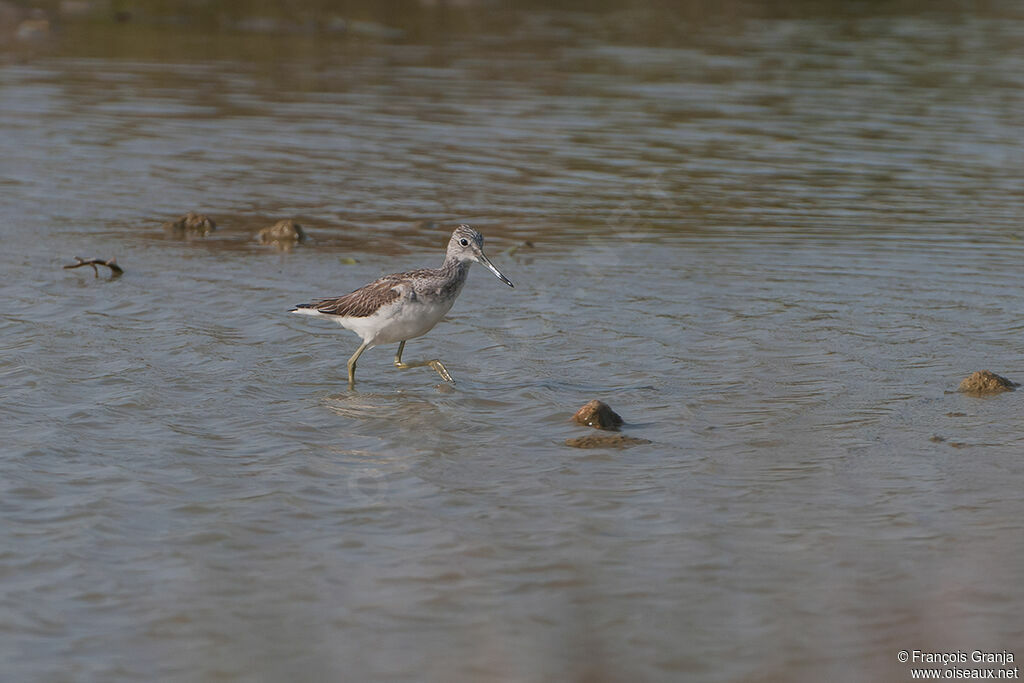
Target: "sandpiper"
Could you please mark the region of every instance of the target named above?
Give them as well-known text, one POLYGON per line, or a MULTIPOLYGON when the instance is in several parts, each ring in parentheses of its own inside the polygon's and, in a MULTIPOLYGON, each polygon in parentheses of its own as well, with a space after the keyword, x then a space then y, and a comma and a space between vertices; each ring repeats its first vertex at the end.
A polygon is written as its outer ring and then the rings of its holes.
POLYGON ((475 261, 487 268, 499 279, 510 287, 515 286, 483 254, 483 236, 470 226, 462 224, 454 230, 448 244, 443 264, 437 269, 421 269, 384 276, 346 295, 298 305, 289 312, 330 319, 362 337, 362 343, 347 362, 349 387, 354 387, 356 363, 363 352, 378 345, 400 342, 393 364, 402 369, 429 365, 447 382, 454 383, 444 364, 438 359, 406 363, 401 358, 407 340, 424 335, 434 327, 451 308, 465 283, 471 263, 475 261))

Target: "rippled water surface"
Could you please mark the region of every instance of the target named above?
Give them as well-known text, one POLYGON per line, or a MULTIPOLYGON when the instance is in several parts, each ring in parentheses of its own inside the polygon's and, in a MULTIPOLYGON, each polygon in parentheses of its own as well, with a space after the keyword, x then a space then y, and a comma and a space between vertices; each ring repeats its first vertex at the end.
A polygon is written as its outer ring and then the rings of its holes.
POLYGON ((330 35, 193 30, 188 24, 70 22, 33 45, 6 44, 0 75, 0 235, 4 239, 0 371, 0 661, 11 680, 709 680, 907 680, 898 649, 1023 651, 1024 503, 1020 393, 978 398, 952 392, 962 377, 981 368, 1024 379, 1024 17, 989 7, 985 15, 933 8, 880 15, 819 11, 812 5, 783 16, 725 11, 719 16, 523 11, 416 32, 330 35), (354 392, 345 383, 345 363, 359 339, 331 324, 286 314, 292 304, 347 292, 385 272, 439 264, 451 227, 465 221, 482 230, 490 258, 517 284, 511 291, 477 265, 448 320, 406 348, 405 359, 442 357, 458 383, 449 388, 428 368, 398 371, 387 347, 363 355, 354 392), (573 449, 564 441, 591 433, 568 419, 589 398, 605 399, 629 422, 625 434, 652 442, 627 449, 573 449), (258 244, 253 233, 281 218, 297 218, 311 238, 287 254, 258 244), (220 225, 208 239, 174 240, 159 225, 194 208, 220 225), (118 257, 124 277, 60 268, 75 256, 118 257))

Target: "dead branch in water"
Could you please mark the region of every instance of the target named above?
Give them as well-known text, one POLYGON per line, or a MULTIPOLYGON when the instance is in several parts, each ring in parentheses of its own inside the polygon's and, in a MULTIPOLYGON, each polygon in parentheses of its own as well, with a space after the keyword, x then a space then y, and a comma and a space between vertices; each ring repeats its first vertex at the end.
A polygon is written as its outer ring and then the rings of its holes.
POLYGON ((124 271, 116 262, 116 258, 113 257, 107 260, 92 258, 87 259, 76 256, 75 259, 77 263, 62 266, 65 269, 72 269, 84 266, 90 266, 94 271, 94 276, 98 278, 98 270, 97 265, 101 265, 110 269, 111 273, 111 278, 115 278, 123 275, 124 271))

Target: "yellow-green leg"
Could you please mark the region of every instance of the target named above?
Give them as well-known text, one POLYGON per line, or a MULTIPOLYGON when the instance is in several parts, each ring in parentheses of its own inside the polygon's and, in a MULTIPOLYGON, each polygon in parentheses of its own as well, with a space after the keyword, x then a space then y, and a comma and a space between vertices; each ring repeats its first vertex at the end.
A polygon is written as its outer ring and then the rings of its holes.
POLYGON ((355 371, 357 360, 368 347, 368 343, 363 342, 347 362, 348 372, 348 380, 350 389, 354 388, 355 382, 355 371))
POLYGON ((407 363, 403 362, 401 358, 406 341, 401 341, 394 360, 394 365, 398 368, 403 369, 407 369, 416 367, 429 366, 438 372, 438 373, 444 381, 454 384, 454 381, 441 361, 437 359, 407 363))

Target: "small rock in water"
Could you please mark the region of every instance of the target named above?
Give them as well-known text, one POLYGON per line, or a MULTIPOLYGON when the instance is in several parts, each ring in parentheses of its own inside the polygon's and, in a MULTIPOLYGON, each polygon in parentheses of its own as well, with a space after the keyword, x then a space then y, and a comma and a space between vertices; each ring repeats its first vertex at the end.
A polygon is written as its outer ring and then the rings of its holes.
POLYGON ((565 445, 577 448, 587 449, 600 448, 626 448, 638 445, 652 443, 646 439, 632 437, 620 434, 603 435, 590 435, 582 437, 573 438, 566 440, 565 445))
POLYGON ((301 226, 292 219, 283 219, 271 226, 260 230, 257 236, 261 244, 275 244, 279 246, 288 246, 305 241, 306 236, 301 226))
POLYGON ((1020 385, 999 375, 987 370, 975 372, 963 380, 958 387, 959 392, 974 394, 989 394, 998 393, 1006 391, 1012 391, 1020 385))
POLYGON ((206 215, 193 212, 189 212, 175 221, 170 221, 163 224, 163 230, 168 234, 179 238, 196 236, 203 237, 216 230, 216 225, 214 221, 206 215))
POLYGON ((607 404, 595 399, 582 406, 573 416, 572 420, 578 424, 604 430, 617 431, 623 424, 622 418, 611 409, 607 404))

